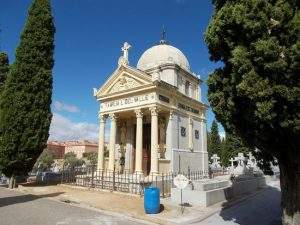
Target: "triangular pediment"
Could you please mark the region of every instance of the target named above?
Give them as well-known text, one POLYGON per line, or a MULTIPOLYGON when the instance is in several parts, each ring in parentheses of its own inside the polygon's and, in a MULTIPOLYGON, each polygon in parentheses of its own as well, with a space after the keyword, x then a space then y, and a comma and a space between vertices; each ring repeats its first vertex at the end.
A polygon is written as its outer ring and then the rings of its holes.
POLYGON ((126 67, 122 67, 124 68, 119 68, 113 73, 99 90, 97 93, 98 98, 99 97, 104 96, 112 94, 119 93, 130 90, 133 90, 147 85, 152 84, 151 78, 149 74, 145 74, 135 69, 126 67))

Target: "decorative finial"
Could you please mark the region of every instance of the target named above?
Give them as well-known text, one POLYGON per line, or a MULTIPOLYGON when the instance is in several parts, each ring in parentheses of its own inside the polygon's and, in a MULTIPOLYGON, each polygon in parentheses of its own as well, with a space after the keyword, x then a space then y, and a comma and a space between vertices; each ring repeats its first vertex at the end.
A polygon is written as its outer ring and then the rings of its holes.
POLYGON ((158 42, 161 44, 167 44, 166 37, 166 30, 164 25, 163 25, 161 33, 161 40, 158 42))

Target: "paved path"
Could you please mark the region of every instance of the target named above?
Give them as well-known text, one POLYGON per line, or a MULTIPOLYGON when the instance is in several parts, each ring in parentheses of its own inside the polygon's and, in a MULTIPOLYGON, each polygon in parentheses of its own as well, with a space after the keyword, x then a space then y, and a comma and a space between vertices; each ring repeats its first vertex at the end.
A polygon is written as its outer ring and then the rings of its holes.
MULTIPOLYGON (((0 187, 0 225, 100 225, 104 224, 111 225, 138 225, 143 223, 134 219, 123 217, 108 215, 104 213, 71 205, 66 203, 58 202, 44 198, 54 196, 55 194, 39 197, 27 194, 26 194, 0 187)), ((55 195, 61 194, 60 192, 55 195)))
POLYGON ((225 209, 220 212, 213 215, 204 220, 199 223, 194 223, 201 225, 281 225, 280 195, 279 183, 277 180, 276 182, 271 183, 271 187, 261 192, 247 200, 237 204, 232 207, 225 209))

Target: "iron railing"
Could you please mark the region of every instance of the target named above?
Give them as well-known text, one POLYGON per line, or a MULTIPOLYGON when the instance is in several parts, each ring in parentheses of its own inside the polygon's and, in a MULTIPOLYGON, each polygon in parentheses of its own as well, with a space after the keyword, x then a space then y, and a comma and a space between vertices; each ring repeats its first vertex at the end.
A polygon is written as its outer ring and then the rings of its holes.
MULTIPOLYGON (((80 167, 64 169, 62 172, 62 176, 61 183, 73 185, 98 189, 104 189, 112 191, 124 192, 133 194, 144 195, 144 188, 148 186, 153 186, 159 188, 160 190, 161 197, 170 197, 171 188, 173 187, 173 178, 179 174, 177 173, 163 173, 156 175, 151 175, 146 176, 142 174, 131 173, 128 171, 122 171, 122 173, 115 171, 103 171, 96 170, 96 166, 89 166, 85 167, 80 167)), ((208 172, 198 171, 191 171, 189 170, 184 173, 183 172, 179 173, 186 176, 190 180, 200 180, 208 177, 208 172)))

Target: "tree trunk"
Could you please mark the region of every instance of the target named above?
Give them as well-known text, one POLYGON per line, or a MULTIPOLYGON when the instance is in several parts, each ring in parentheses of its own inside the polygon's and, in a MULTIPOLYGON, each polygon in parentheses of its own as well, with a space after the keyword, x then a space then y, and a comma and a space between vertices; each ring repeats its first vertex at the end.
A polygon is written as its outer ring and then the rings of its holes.
POLYGON ((12 189, 15 188, 16 188, 16 179, 14 175, 12 175, 9 179, 9 183, 8 188, 12 189))
POLYGON ((296 153, 292 158, 287 156, 283 159, 279 160, 280 174, 281 193, 282 193, 281 201, 283 212, 282 225, 296 225, 300 224, 300 154, 296 153))

